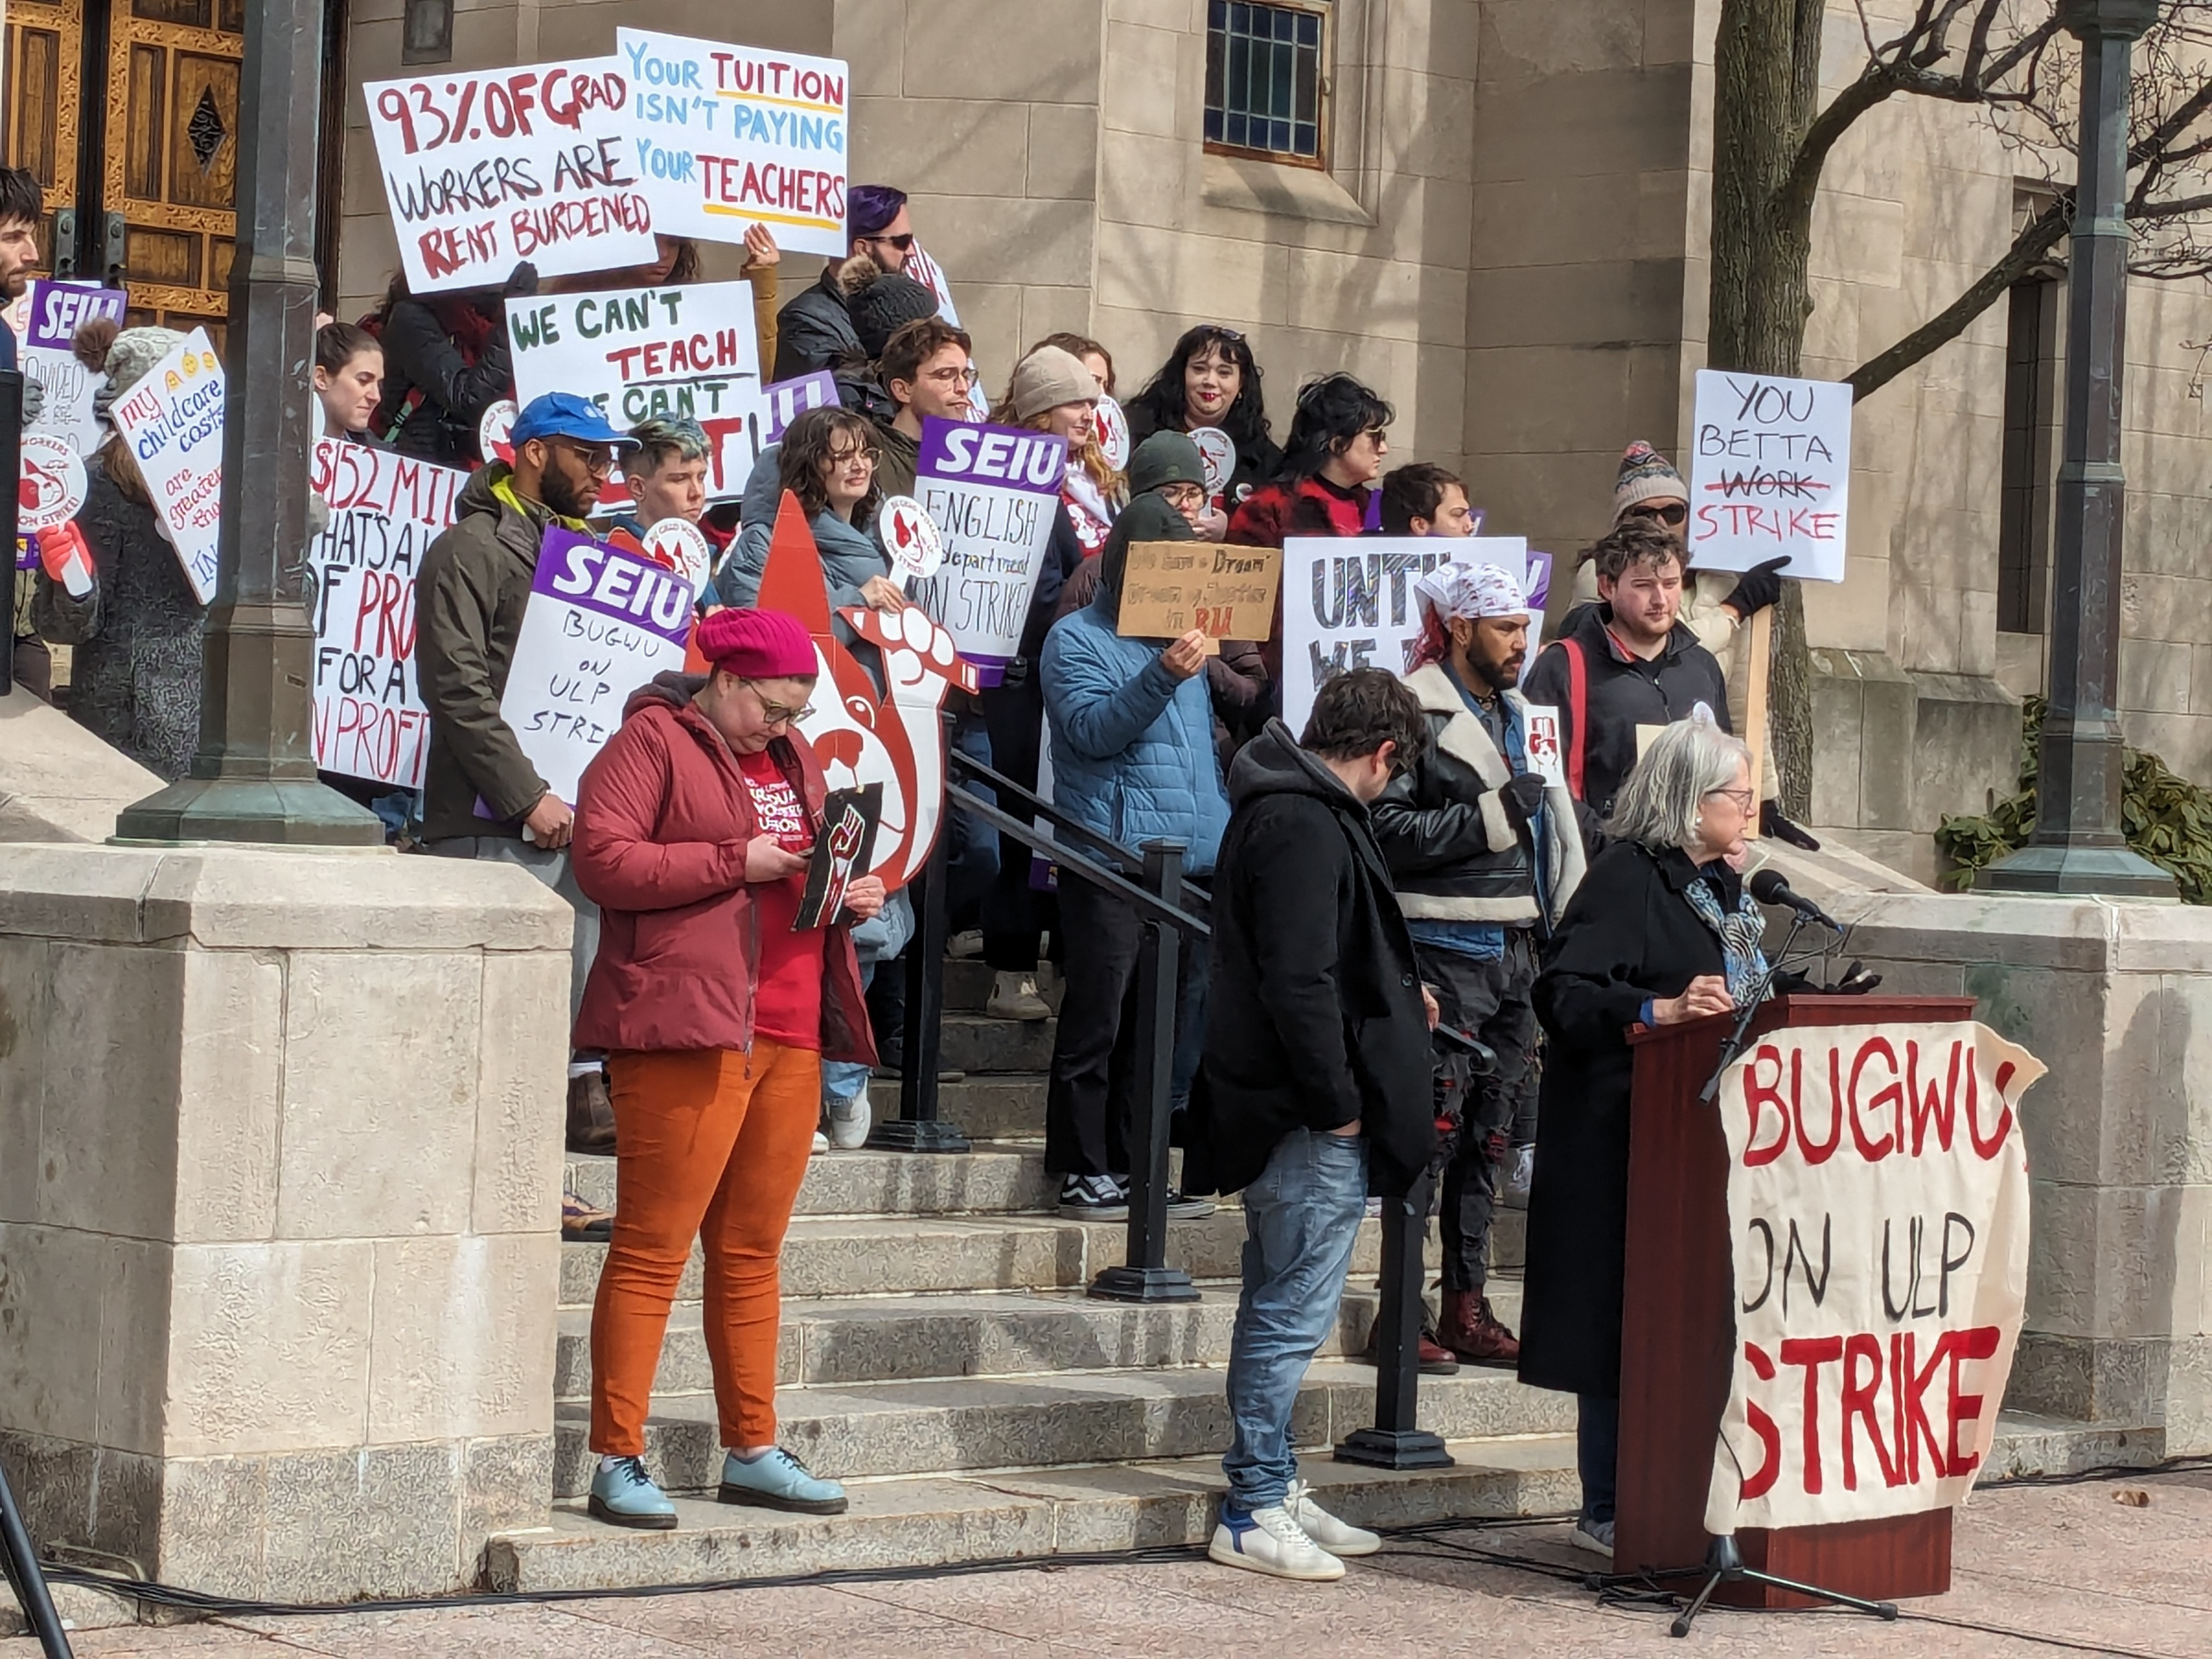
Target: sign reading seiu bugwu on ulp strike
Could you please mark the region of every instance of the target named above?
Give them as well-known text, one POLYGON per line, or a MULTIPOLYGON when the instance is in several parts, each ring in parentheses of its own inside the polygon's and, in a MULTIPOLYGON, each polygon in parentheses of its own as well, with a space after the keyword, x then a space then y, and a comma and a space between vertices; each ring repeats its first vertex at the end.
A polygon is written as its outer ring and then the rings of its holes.
POLYGON ((848 70, 842 61, 765 51, 625 27, 617 31, 617 55, 635 97, 628 118, 632 166, 653 205, 656 228, 669 235, 736 241, 750 223, 765 224, 786 252, 841 257, 849 252, 845 233, 848 161, 848 70))
POLYGON ((1735 1364, 1705 1519, 1712 1534, 1885 1518, 1954 1504, 1966 1498, 1990 1447, 2023 1315, 2029 1232, 2029 1182, 2018 1105, 2043 1065, 1984 1026, 1960 1022, 1784 1029, 1760 1037, 1723 1079, 1718 1103, 1729 1155, 1728 1206, 1736 1295, 1735 1364))

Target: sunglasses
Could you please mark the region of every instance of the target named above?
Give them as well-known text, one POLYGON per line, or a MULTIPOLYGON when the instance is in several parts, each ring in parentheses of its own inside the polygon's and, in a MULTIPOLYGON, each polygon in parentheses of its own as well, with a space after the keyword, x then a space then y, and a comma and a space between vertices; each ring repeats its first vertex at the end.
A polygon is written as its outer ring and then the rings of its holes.
POLYGON ((891 236, 874 235, 864 235, 857 239, 873 243, 883 243, 890 246, 902 252, 910 252, 916 239, 913 232, 891 236))
POLYGON ((757 683, 746 680, 741 683, 752 691, 762 710, 765 725, 774 726, 804 722, 813 716, 817 710, 810 704, 795 708, 769 698, 762 693, 757 683))
POLYGON ((1656 520, 1671 527, 1679 527, 1686 521, 1687 509, 1686 503, 1657 504, 1640 504, 1630 509, 1629 516, 1656 520))

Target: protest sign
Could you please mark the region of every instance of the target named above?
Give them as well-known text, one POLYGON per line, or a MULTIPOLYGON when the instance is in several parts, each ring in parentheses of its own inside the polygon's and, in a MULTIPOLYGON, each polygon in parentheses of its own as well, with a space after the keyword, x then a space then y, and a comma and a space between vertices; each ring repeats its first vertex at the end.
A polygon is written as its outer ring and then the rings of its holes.
POLYGON ((654 228, 671 235, 738 242, 752 222, 769 225, 784 252, 842 257, 849 251, 845 232, 848 155, 848 71, 842 61, 732 46, 625 27, 617 31, 617 56, 635 94, 628 113, 630 160, 653 207, 654 228))
POLYGON ((1549 785, 1567 787, 1558 709, 1552 706, 1530 704, 1525 706, 1525 757, 1528 769, 1549 785))
POLYGON ((415 659, 416 575, 427 546, 451 524, 467 473, 368 447, 325 437, 314 448, 309 482, 329 508, 329 523, 307 550, 315 586, 312 617, 316 636, 313 732, 317 765, 328 771, 410 788, 422 785, 428 718, 417 686, 415 659))
MULTIPOLYGON (((750 284, 739 282, 508 299, 507 307, 517 398, 524 406, 546 392, 569 392, 593 399, 618 430, 652 416, 690 418, 701 423, 711 442, 707 494, 716 500, 740 495, 759 452, 769 441, 750 284)), ((604 495, 601 510, 615 506, 626 490, 604 495)))
POLYGON ((1783 1029, 1759 1038, 1723 1078, 1718 1102, 1729 1154, 1728 1206, 1735 1288, 1735 1362, 1705 1516, 1710 1533, 1826 1524, 1903 1515, 1963 1502, 1989 1449, 2023 1316, 2029 1237, 2029 1182, 2017 1103, 2045 1066, 1983 1025, 1963 1022, 1783 1029))
POLYGON ((768 414, 763 433, 765 444, 779 443, 785 431, 801 414, 816 408, 836 406, 840 402, 833 372, 824 369, 783 381, 769 383, 761 389, 768 414))
POLYGON ((114 403, 110 414, 121 441, 128 445, 198 600, 204 605, 212 599, 216 585, 225 390, 224 370, 204 329, 197 328, 114 403))
POLYGON ((882 809, 884 785, 876 781, 863 787, 833 790, 825 798, 822 817, 823 827, 812 848, 793 931, 808 931, 835 920, 851 880, 867 871, 882 809))
POLYGON ((1221 639, 1265 640, 1272 632, 1281 556, 1273 549, 1219 544, 1199 540, 1129 543, 1116 630, 1125 637, 1176 639, 1195 629, 1216 642, 1221 639))
POLYGON ((633 94, 616 58, 600 58, 471 72, 441 71, 365 84, 362 93, 409 288, 417 295, 443 289, 501 286, 518 262, 531 261, 542 278, 652 263, 657 257, 651 211, 636 175, 625 125, 633 94))
POLYGON ((51 434, 81 456, 93 453, 101 435, 93 415, 93 397, 105 375, 77 361, 70 346, 76 332, 85 323, 103 316, 121 322, 128 303, 125 291, 40 279, 30 282, 19 358, 25 380, 40 386, 43 403, 37 417, 25 423, 25 433, 51 434))
POLYGON ((694 590, 678 576, 644 557, 556 526, 545 532, 499 712, 539 773, 561 801, 574 803, 581 773, 618 724, 628 697, 661 672, 681 668, 692 619, 694 590))
POLYGON ((1023 428, 972 424, 928 417, 924 420, 916 472, 916 494, 942 535, 945 558, 936 574, 910 585, 909 596, 949 629, 960 654, 985 670, 988 684, 1015 655, 1050 536, 1066 461, 1066 439, 1023 428))
POLYGON ((1849 385, 1702 369, 1697 375, 1691 482, 1692 508, 1687 531, 1690 564, 1696 568, 1741 572, 1778 557, 1789 556, 1786 575, 1828 581, 1844 580, 1853 392, 1849 385))
POLYGON ((933 576, 944 561, 944 543, 939 532, 921 505, 909 495, 893 495, 884 501, 878 514, 878 526, 880 539, 893 560, 895 579, 903 586, 908 580, 933 576))
POLYGON ((1373 666, 1403 674, 1420 634, 1420 616, 1412 587, 1418 578, 1444 562, 1495 563, 1519 578, 1532 608, 1540 611, 1542 592, 1548 584, 1549 560, 1528 554, 1524 538, 1295 538, 1285 543, 1282 563, 1284 719, 1293 731, 1301 730, 1321 680, 1346 669, 1373 666))

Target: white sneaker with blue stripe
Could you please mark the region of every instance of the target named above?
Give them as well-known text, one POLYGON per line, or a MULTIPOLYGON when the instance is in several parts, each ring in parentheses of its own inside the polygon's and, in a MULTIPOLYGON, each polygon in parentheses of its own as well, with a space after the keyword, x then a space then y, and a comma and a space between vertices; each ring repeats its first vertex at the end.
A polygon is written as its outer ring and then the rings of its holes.
POLYGON ((1345 1577, 1344 1563, 1318 1545, 1280 1504, 1244 1512, 1225 1499, 1208 1547, 1209 1559, 1218 1563, 1289 1579, 1328 1583, 1345 1577))

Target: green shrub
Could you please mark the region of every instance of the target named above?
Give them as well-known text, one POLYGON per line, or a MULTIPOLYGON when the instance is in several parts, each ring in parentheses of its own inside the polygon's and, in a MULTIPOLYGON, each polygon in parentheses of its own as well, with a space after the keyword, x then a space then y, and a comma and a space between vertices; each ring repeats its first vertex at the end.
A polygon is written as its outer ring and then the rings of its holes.
MULTIPOLYGON (((2130 849, 2174 875, 2185 902, 2212 904, 2212 793, 2177 775, 2155 756, 2129 748, 2124 757, 2123 828, 2130 849)), ((1954 866, 1948 878, 1959 890, 1970 887, 1978 871, 2026 844, 2035 825, 2037 750, 2046 705, 2040 696, 2027 701, 2019 781, 2022 791, 1980 816, 1946 816, 1936 834, 1937 848, 1954 866)))

